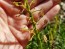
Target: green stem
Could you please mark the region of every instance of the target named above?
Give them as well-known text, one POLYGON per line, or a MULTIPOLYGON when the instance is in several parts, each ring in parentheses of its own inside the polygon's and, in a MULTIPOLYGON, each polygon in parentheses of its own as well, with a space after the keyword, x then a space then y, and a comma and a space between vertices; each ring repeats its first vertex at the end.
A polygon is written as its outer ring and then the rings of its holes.
POLYGON ((31 12, 29 11, 31 22, 32 23, 34 32, 37 33, 36 25, 36 21, 35 23, 34 18, 31 12))

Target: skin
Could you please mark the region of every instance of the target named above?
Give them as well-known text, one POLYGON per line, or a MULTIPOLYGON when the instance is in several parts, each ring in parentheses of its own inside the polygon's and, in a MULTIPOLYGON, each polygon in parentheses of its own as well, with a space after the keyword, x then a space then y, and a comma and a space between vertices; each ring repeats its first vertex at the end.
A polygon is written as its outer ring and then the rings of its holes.
MULTIPOLYGON (((4 0, 2 0, 0 1, 0 35, 1 37, 0 37, 0 42, 1 42, 1 44, 3 44, 4 45, 4 43, 9 44, 8 42, 10 42, 10 45, 11 43, 14 43, 11 45, 16 44, 16 45, 18 44, 18 45, 20 48, 17 47, 18 49, 23 49, 27 44, 29 39, 30 39, 30 32, 29 31, 23 31, 23 30, 21 30, 21 28, 26 27, 26 28, 30 29, 30 28, 28 28, 28 26, 27 25, 30 24, 27 19, 28 18, 28 15, 23 15, 24 14, 20 15, 20 17, 16 17, 16 15, 18 15, 21 12, 20 9, 16 7, 14 7, 14 5, 8 3, 9 1, 7 0, 7 3, 6 0, 4 1, 4 0), (19 44, 21 44, 19 45, 19 44), (3 42, 3 43, 2 43, 3 42)), ((42 3, 36 6, 35 6, 36 4, 33 7, 35 7, 31 9, 31 12, 35 11, 35 10, 37 10, 37 9, 44 9, 42 10, 44 12, 45 15, 43 17, 40 18, 39 11, 33 13, 34 19, 37 21, 36 27, 39 30, 43 28, 48 24, 48 22, 50 22, 51 20, 53 20, 54 17, 59 11, 60 10, 60 6, 59 5, 56 5, 53 7, 54 4, 53 3, 53 1, 52 0, 50 0, 48 2, 42 3), (47 21, 45 22, 45 21, 47 21), (44 26, 42 27, 42 26, 44 26)), ((0 46, 1 49, 2 49, 2 47, 0 46)), ((9 49, 9 48, 6 48, 6 49, 9 49)), ((15 45, 13 47, 15 47, 15 45)), ((12 48, 12 49, 14 49, 14 48, 12 48)), ((31 25, 31 26, 33 26, 31 25)), ((42 1, 42 0, 41 0, 42 1)), ((6 46, 7 47, 7 46, 6 46)), ((11 48, 11 47, 10 47, 11 48)), ((4 48, 3 48, 4 49, 4 48)), ((16 48, 15 48, 16 49, 16 48)))

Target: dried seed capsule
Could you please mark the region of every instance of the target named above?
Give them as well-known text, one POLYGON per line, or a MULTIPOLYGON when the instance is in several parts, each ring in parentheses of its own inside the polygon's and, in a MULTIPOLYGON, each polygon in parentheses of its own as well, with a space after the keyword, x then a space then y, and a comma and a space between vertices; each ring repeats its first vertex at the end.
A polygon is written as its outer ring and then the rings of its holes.
POLYGON ((29 30, 27 26, 25 25, 23 25, 20 30, 24 33, 27 32, 29 32, 29 30))
POLYGON ((45 43, 47 43, 47 38, 45 34, 43 37, 45 43))

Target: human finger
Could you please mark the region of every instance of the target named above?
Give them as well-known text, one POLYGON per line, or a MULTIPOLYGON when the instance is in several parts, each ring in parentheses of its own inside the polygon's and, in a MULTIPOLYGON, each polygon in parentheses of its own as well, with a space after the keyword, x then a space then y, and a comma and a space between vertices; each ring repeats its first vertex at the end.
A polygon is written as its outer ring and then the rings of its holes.
POLYGON ((12 5, 8 3, 5 1, 1 0, 0 2, 0 6, 5 10, 7 14, 12 16, 13 15, 17 14, 21 11, 20 10, 16 8, 12 5))
MULTIPOLYGON (((28 0, 29 5, 32 1, 32 3, 31 6, 32 4, 31 8, 33 8, 43 2, 47 1, 48 0, 43 1, 45 0, 33 0, 33 3, 32 0, 28 0)), ((4 0, 7 1, 9 3, 16 1, 14 2, 20 2, 24 3, 24 0, 4 0)))
POLYGON ((14 27, 19 30, 21 29, 23 25, 28 25, 28 23, 27 16, 23 15, 19 15, 21 16, 15 16, 12 18, 13 17, 8 17, 8 25, 10 25, 14 27))
POLYGON ((43 3, 32 9, 31 12, 35 11, 33 14, 35 20, 38 20, 40 17, 41 16, 40 12, 41 10, 43 15, 45 13, 53 6, 53 2, 51 0, 45 3, 43 3), (37 11, 38 10, 40 11, 37 11))
POLYGON ((36 27, 39 31, 40 29, 45 27, 55 16, 59 11, 60 10, 60 6, 58 5, 55 6, 49 11, 37 22, 36 27))

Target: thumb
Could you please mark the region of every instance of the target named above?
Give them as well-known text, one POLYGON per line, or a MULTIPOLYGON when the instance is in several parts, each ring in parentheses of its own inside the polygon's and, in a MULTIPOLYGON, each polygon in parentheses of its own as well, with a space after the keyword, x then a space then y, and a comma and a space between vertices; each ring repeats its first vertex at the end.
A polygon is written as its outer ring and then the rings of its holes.
POLYGON ((27 32, 23 34, 21 34, 23 33, 19 31, 14 28, 15 27, 9 26, 10 29, 12 33, 19 43, 24 47, 26 46, 28 42, 28 38, 30 37, 30 34, 27 32))

